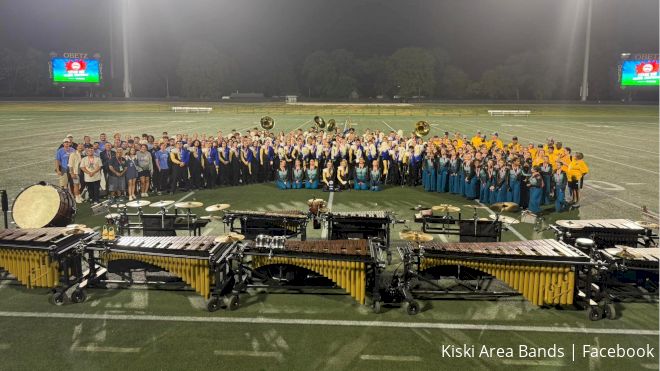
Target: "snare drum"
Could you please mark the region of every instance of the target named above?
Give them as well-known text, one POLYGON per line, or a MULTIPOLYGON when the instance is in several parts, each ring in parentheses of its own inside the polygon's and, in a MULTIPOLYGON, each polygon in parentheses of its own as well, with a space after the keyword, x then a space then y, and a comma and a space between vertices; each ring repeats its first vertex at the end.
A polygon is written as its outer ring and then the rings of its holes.
POLYGON ((15 223, 19 228, 63 227, 73 222, 76 211, 76 205, 74 197, 68 189, 61 188, 44 182, 41 182, 24 189, 16 198, 12 207, 12 216, 15 223))

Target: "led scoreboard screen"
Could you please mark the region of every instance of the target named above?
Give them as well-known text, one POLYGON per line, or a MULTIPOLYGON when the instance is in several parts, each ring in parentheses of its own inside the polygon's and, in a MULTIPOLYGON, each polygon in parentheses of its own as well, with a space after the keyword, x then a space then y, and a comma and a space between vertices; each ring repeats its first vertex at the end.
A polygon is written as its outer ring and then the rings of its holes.
POLYGON ((659 61, 656 59, 648 59, 644 60, 623 60, 621 67, 621 87, 632 86, 659 86, 660 77, 659 70, 659 61))
POLYGON ((100 63, 98 59, 83 58, 77 57, 61 57, 57 56, 51 58, 52 81, 55 83, 72 83, 95 84, 100 84, 101 78, 101 74, 100 63))

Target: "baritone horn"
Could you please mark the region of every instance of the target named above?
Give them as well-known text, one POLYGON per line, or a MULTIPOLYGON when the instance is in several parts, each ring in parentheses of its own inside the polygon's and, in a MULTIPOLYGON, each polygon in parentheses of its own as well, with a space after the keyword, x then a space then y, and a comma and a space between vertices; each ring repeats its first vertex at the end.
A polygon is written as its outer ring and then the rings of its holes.
POLYGON ((327 124, 327 131, 330 132, 334 131, 336 127, 336 123, 335 119, 330 119, 327 124))
POLYGON ((430 131, 430 125, 428 122, 421 120, 422 121, 418 121, 415 125, 415 129, 414 131, 416 136, 421 137, 428 135, 430 131))
POLYGON ((266 130, 269 130, 273 128, 274 126, 274 119, 269 116, 265 116, 261 118, 260 123, 262 128, 266 130))
POLYGON ((315 116, 313 120, 318 128, 319 129, 325 129, 326 127, 326 123, 323 118, 319 116, 315 116))

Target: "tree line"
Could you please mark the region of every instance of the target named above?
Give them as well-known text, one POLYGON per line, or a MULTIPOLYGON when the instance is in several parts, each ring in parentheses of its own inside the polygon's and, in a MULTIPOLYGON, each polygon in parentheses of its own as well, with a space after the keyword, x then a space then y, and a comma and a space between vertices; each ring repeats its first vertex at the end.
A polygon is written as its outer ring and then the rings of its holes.
MULTIPOLYGON (((169 56, 144 56, 131 62, 132 89, 136 96, 149 97, 175 96, 198 99, 217 99, 234 91, 263 93, 267 97, 289 94, 322 99, 376 98, 467 99, 541 100, 566 99, 578 99, 581 79, 581 60, 568 60, 552 50, 536 50, 515 54, 475 75, 470 75, 445 50, 414 47, 401 48, 386 56, 359 56, 345 49, 318 50, 296 61, 285 55, 260 55, 238 57, 220 50, 211 43, 191 42, 181 47, 178 58, 173 59, 169 56)), ((15 50, 4 48, 0 55, 0 96, 45 96, 60 94, 49 81, 48 53, 31 48, 15 50)), ((593 63, 590 97, 604 100, 620 98, 615 63, 593 63)), ((109 80, 106 66, 105 87, 100 89, 117 94, 121 91, 121 76, 109 80)))

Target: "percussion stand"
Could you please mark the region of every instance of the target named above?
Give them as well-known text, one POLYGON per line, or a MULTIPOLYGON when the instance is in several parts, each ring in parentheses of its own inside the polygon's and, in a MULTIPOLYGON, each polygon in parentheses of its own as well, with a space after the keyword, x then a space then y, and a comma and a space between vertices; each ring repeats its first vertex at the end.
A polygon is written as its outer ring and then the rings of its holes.
POLYGON ((191 215, 191 209, 189 208, 187 208, 186 216, 187 222, 187 227, 189 235, 190 237, 191 235, 190 225, 191 215))
POLYGON ((161 216, 161 228, 164 229, 165 229, 165 217, 167 210, 164 206, 161 206, 159 214, 160 212, 161 216))
POLYGON ((473 209, 474 233, 474 236, 477 237, 478 218, 477 209, 475 206, 473 209))

